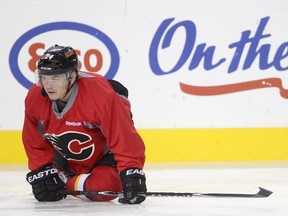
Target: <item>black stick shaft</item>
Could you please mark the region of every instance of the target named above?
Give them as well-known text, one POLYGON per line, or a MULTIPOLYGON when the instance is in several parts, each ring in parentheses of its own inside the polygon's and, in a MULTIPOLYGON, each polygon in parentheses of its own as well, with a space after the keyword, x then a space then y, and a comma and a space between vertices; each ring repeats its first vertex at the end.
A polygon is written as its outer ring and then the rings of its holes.
MULTIPOLYGON (((224 197, 230 198, 228 197, 241 198, 262 198, 269 197, 273 192, 268 190, 261 187, 259 187, 259 192, 255 194, 248 194, 242 193, 244 194, 238 193, 194 193, 186 192, 188 193, 168 192, 153 192, 139 193, 139 195, 145 195, 148 197, 200 197, 219 197, 226 198, 224 197)), ((65 190, 61 190, 63 191, 58 191, 59 194, 69 195, 73 195, 75 196, 79 195, 92 196, 104 196, 102 195, 109 196, 118 196, 122 195, 122 192, 104 191, 79 191, 65 190)))

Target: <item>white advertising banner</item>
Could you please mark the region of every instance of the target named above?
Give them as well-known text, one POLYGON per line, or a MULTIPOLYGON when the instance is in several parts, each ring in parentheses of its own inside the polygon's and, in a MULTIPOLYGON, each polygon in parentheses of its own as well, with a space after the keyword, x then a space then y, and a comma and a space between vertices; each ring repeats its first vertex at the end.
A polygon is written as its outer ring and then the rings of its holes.
POLYGON ((22 128, 24 112, 24 98, 34 81, 34 73, 39 56, 49 47, 55 44, 71 46, 77 50, 81 64, 81 70, 101 74, 109 79, 115 79, 123 83, 129 90, 136 128, 197 128, 264 127, 288 127, 288 29, 287 25, 288 15, 288 0, 237 0, 233 1, 225 0, 87 0, 80 1, 72 0, 67 1, 17 0, 0 0, 1 29, 0 52, 1 65, 0 94, 1 111, 0 116, 0 130, 18 130, 22 128))

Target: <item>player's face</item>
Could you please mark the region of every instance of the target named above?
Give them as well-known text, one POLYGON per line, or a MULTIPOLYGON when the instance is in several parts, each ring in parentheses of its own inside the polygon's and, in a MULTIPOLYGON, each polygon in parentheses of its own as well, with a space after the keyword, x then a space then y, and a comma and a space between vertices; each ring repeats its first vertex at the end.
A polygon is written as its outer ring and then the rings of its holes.
POLYGON ((55 75, 41 75, 40 80, 41 78, 41 82, 48 96, 51 100, 56 100, 64 96, 65 95, 67 90, 68 84, 69 83, 65 74, 59 74, 55 75))

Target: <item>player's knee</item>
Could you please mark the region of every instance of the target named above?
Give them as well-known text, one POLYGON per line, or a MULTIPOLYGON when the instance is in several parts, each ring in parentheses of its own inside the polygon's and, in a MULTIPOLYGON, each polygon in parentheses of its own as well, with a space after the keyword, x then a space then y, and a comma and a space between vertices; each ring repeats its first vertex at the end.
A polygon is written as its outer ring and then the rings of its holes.
MULTIPOLYGON (((87 180, 85 184, 86 190, 97 191, 121 191, 122 189, 121 182, 120 178, 118 174, 118 170, 114 167, 106 166, 99 166, 94 168, 91 174, 87 180)), ((115 199, 117 197, 111 196, 91 196, 89 197, 91 200, 100 201, 107 201, 115 199)))
MULTIPOLYGON (((92 173, 75 176, 68 180, 66 184, 67 191, 68 190, 74 190, 99 191, 122 191, 120 178, 117 169, 113 167, 103 166, 98 166, 100 167, 95 167, 92 173)), ((82 195, 77 197, 83 200, 104 201, 109 201, 114 199, 118 197, 112 196, 84 196, 82 195)))

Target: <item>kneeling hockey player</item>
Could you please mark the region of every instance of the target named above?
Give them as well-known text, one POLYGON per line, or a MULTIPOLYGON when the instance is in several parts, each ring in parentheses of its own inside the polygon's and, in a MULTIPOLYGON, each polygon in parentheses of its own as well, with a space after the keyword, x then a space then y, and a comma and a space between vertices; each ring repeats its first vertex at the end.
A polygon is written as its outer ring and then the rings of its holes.
MULTIPOLYGON (((23 142, 28 159, 28 168, 32 171, 27 174, 27 180, 32 186, 33 194, 38 201, 57 201, 67 197, 56 192, 60 190, 112 191, 123 191, 124 196, 119 198, 119 203, 138 204, 145 200, 146 184, 146 178, 142 170, 145 162, 145 150, 144 143, 134 127, 128 99, 128 90, 119 82, 112 80, 107 80, 100 75, 94 75, 78 72, 78 58, 73 48, 55 45, 46 50, 37 65, 37 83, 30 88, 25 100, 25 119, 23 129, 23 142), (142 191, 142 195, 137 194, 142 191)), ((106 196, 79 196, 79 198, 97 201, 107 201, 117 198, 113 196, 106 196)))

